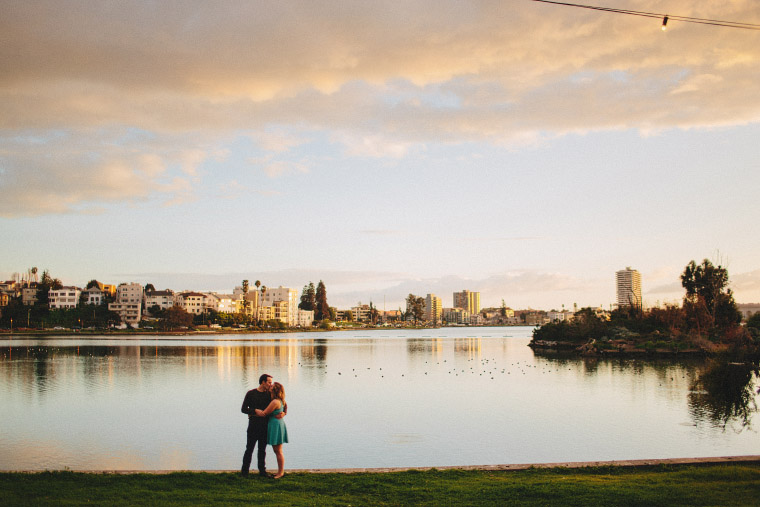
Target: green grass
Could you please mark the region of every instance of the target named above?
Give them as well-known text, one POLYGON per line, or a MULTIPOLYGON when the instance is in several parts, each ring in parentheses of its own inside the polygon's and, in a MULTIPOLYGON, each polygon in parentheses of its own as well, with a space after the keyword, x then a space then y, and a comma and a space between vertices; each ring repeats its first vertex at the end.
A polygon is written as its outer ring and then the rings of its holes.
POLYGON ((0 473, 0 506, 27 505, 264 505, 268 507, 299 505, 340 506, 389 505, 488 505, 519 505, 584 506, 590 505, 703 506, 741 506, 760 505, 760 464, 731 464, 699 466, 688 465, 635 468, 532 469, 520 471, 466 471, 458 470, 347 474, 291 474, 278 481, 251 476, 245 478, 233 473, 220 474, 184 472, 163 475, 141 474, 128 475, 79 473, 73 472, 0 473))

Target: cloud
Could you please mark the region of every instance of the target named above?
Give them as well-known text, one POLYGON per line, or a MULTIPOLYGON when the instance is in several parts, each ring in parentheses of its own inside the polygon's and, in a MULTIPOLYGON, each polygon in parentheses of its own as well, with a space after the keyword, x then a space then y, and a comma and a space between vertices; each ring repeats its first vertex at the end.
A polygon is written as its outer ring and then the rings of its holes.
MULTIPOLYGON (((205 160, 226 156, 240 132, 251 137, 265 154, 262 170, 271 178, 307 172, 310 162, 293 154, 298 146, 324 138, 342 147, 344 156, 400 159, 428 143, 484 142, 507 147, 535 144, 570 133, 633 128, 647 134, 665 129, 737 125, 760 121, 760 96, 755 91, 760 78, 760 45, 755 32, 675 23, 665 35, 652 20, 534 3, 419 1, 398 4, 327 2, 184 2, 180 5, 150 2, 88 4, 70 1, 5 2, 0 7, 0 112, 0 190, 13 198, 0 206, 3 216, 81 211, 104 199, 138 202, 166 192, 169 204, 188 200, 191 190, 174 178, 179 171, 195 187, 205 160), (45 200, 25 198, 23 191, 34 184, 45 200), (78 145, 79 152, 54 138, 61 131, 78 145), (18 152, 18 137, 29 137, 30 151, 18 152), (138 132, 115 140, 112 132, 131 129, 138 132), (155 147, 182 143, 175 153, 155 147), (45 149, 33 149, 31 137, 41 139, 45 149), (91 192, 81 182, 95 180, 91 192)), ((760 23, 755 3, 750 0, 712 3, 671 0, 667 8, 684 16, 714 17, 760 23)), ((629 1, 631 9, 652 10, 650 0, 629 1)))
MULTIPOLYGON (((212 5, 189 1, 180 8, 163 4, 92 5, 52 2, 6 3, 0 12, 0 31, 6 35, 0 59, 4 72, 0 84, 4 128, 27 128, 72 125, 134 124, 153 129, 234 128, 299 122, 351 133, 363 123, 371 152, 377 125, 390 133, 425 123, 437 137, 443 131, 480 138, 520 135, 535 129, 560 131, 653 123, 669 126, 758 119, 759 101, 750 84, 757 82, 760 54, 754 33, 681 24, 663 35, 649 20, 529 3, 506 6, 498 2, 482 2, 472 7, 456 2, 414 2, 402 8, 381 3, 361 7, 339 2, 320 7, 307 2, 259 5, 240 1, 212 5)), ((674 0, 667 7, 682 14, 756 20, 757 13, 751 2, 709 5, 674 0)), ((272 133, 259 139, 274 150, 283 139, 272 133)), ((642 0, 629 5, 645 9, 649 3, 642 0)))
POLYGON ((121 202, 138 202, 161 197, 169 206, 193 199, 194 185, 188 178, 179 176, 173 168, 190 154, 190 159, 200 160, 195 150, 187 152, 175 147, 149 146, 154 152, 141 152, 128 145, 120 145, 121 131, 91 134, 101 139, 100 143, 89 144, 89 134, 81 132, 59 132, 43 137, 33 135, 17 136, 0 140, 4 148, 0 154, 0 186, 5 196, 0 205, 0 217, 34 216, 52 213, 91 213, 93 209, 102 210, 103 205, 121 202))
POLYGON ((275 153, 283 153, 308 142, 307 140, 295 135, 279 130, 275 131, 268 131, 256 133, 251 136, 256 143, 265 151, 275 153))

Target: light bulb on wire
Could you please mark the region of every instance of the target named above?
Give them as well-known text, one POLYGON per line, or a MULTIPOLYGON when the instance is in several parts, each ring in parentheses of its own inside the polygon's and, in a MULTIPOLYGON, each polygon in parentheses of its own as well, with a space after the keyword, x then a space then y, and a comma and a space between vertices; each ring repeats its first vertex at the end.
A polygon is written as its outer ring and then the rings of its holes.
POLYGON ((667 15, 663 18, 662 27, 662 31, 666 31, 667 27, 668 17, 667 15))

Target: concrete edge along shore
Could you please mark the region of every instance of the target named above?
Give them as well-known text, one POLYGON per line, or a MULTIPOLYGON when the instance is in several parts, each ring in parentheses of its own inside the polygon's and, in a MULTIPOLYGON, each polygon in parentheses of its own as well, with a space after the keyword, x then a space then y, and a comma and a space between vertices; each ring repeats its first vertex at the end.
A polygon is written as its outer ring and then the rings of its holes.
MULTIPOLYGON (((760 464, 760 455, 690 458, 649 459, 575 462, 538 463, 463 466, 417 467, 359 468, 315 469, 286 469, 286 473, 339 473, 343 474, 362 473, 384 473, 409 471, 450 470, 509 471, 518 471, 533 468, 574 468, 597 467, 649 467, 661 465, 706 465, 729 464, 760 464)), ((77 473, 108 474, 167 474, 181 472, 208 473, 238 473, 240 470, 65 470, 77 473)), ((62 470, 43 470, 37 471, 25 470, 16 472, 27 473, 38 473, 62 470)), ((14 471, 7 470, 0 473, 11 473, 14 471)))

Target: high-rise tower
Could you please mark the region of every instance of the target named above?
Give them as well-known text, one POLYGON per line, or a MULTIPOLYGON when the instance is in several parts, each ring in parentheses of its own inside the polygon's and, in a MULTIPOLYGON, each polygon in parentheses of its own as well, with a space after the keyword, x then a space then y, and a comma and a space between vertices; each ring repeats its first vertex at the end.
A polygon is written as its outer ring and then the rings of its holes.
POLYGON ((641 274, 636 270, 626 267, 627 268, 616 272, 617 300, 617 304, 619 308, 632 306, 641 308, 643 306, 641 288, 641 274))

